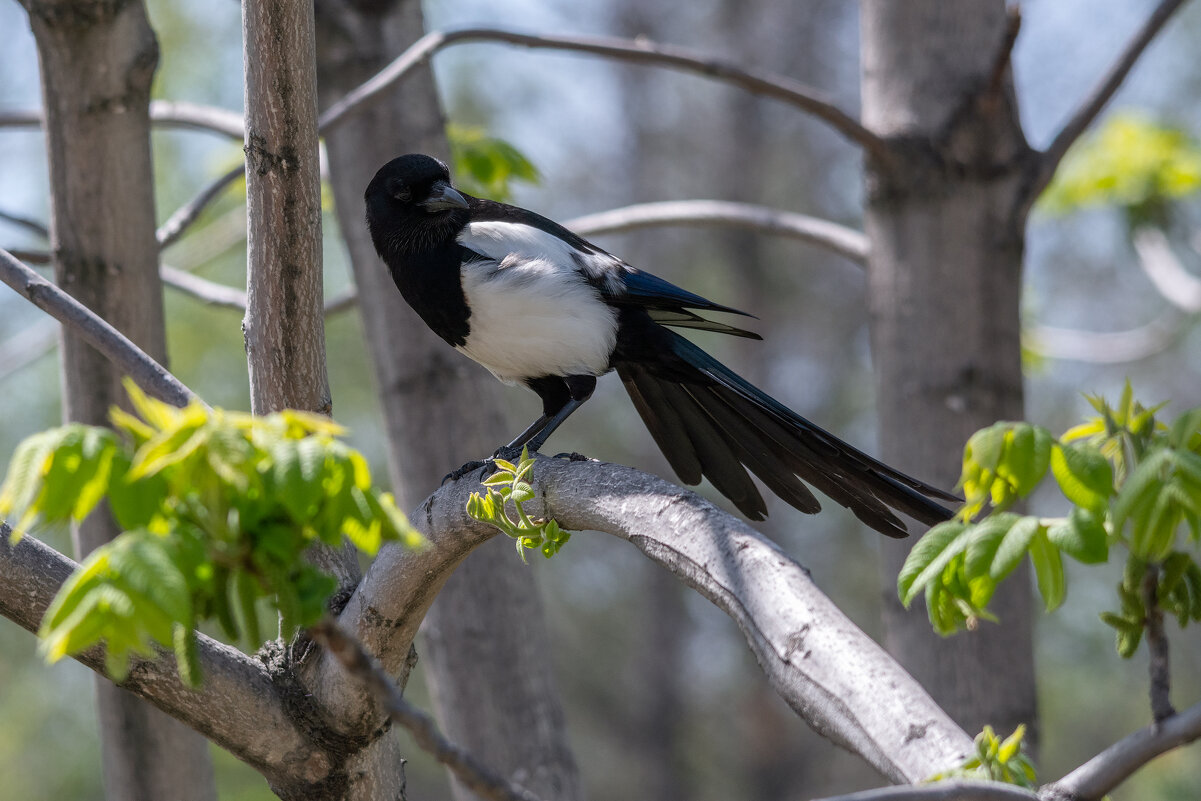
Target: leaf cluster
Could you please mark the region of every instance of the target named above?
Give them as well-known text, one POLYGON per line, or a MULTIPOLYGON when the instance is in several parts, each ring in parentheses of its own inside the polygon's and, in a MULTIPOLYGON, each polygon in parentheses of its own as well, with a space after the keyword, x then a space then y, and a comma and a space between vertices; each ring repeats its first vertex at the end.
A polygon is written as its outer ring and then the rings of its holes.
POLYGON ((1176 127, 1159 123, 1141 114, 1127 112, 1112 114, 1100 128, 1073 147, 1040 200, 1040 208, 1054 214, 1065 214, 1082 208, 1109 205, 1121 208, 1132 226, 1140 224, 1163 224, 1171 201, 1201 190, 1201 146, 1186 132, 1176 127))
POLYGON ((456 125, 452 123, 447 128, 453 162, 456 169, 456 182, 469 193, 500 201, 506 201, 512 198, 512 183, 517 180, 537 185, 541 177, 533 164, 516 148, 504 140, 489 136, 482 127, 456 125))
POLYGON ((966 502, 956 518, 934 527, 914 546, 898 578, 898 594, 907 606, 923 591, 932 624, 943 635, 975 626, 980 619, 995 619, 986 609, 998 585, 1029 555, 1045 607, 1050 611, 1062 603, 1068 590, 1062 559, 1064 555, 1088 565, 1107 562, 1112 548, 1118 545, 1127 552, 1125 575, 1117 590, 1121 610, 1101 615, 1117 632, 1117 648, 1124 657, 1134 652, 1149 615, 1143 582, 1150 573, 1156 581, 1153 604, 1174 615, 1182 625, 1201 619, 1201 570, 1196 559, 1201 533, 1201 409, 1188 410, 1168 427, 1155 419, 1161 407, 1147 408, 1136 400, 1128 383, 1119 403, 1113 407, 1101 398, 1088 398, 1098 415, 1056 438, 1040 426, 1003 421, 974 434, 965 447, 960 484, 966 502), (1072 509, 1065 517, 1047 518, 1009 512, 1015 502, 1028 496, 1050 472, 1072 509))
POLYGON ((531 519, 522 505, 535 497, 527 478, 535 462, 528 454, 528 449, 523 448, 519 463, 515 465, 503 459, 493 460, 498 470, 481 483, 487 488, 486 494, 472 493, 466 508, 468 515, 478 521, 492 525, 514 540, 517 551, 524 563, 526 549, 539 551, 548 559, 555 555, 570 538, 571 534, 561 528, 555 520, 531 519), (518 519, 511 518, 506 507, 511 502, 518 519))
POLYGON ((1038 786, 1035 768, 1025 749, 1024 736, 1027 727, 1023 723, 1008 737, 1002 740, 991 727, 986 725, 974 740, 975 752, 961 767, 932 777, 931 782, 950 779, 971 779, 1001 782, 1033 790, 1038 786))
POLYGON ((89 554, 58 592, 41 625, 42 651, 51 662, 105 641, 108 672, 118 681, 126 675, 130 654, 153 655, 155 644, 174 649, 183 679, 198 683, 195 625, 214 618, 229 637, 254 648, 262 643, 261 607, 278 615, 284 638, 320 617, 336 581, 303 559, 304 551, 318 543, 339 547, 344 536, 362 551, 373 555, 386 539, 416 546, 421 541, 388 494, 375 489, 364 457, 335 438, 343 429, 323 416, 290 410, 262 417, 209 409, 197 401, 182 409, 148 398, 130 381, 125 382, 136 416, 115 407, 110 414, 116 430, 73 424, 34 435, 18 445, 0 492, 0 516, 15 518, 14 539, 32 526, 82 520, 104 499, 124 533, 89 554))

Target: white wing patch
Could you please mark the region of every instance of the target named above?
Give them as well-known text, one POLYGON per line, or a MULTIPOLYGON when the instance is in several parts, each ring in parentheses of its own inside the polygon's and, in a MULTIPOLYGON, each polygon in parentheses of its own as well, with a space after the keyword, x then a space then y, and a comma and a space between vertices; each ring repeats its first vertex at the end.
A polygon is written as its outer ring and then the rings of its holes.
POLYGON ((545 375, 599 375, 609 370, 609 358, 615 345, 617 324, 616 313, 580 273, 596 263, 580 264, 581 259, 595 259, 597 254, 582 254, 559 238, 531 226, 504 222, 471 222, 458 237, 459 243, 488 258, 463 264, 461 270, 462 286, 470 311, 468 339, 459 350, 491 371, 498 379, 510 384, 545 375))

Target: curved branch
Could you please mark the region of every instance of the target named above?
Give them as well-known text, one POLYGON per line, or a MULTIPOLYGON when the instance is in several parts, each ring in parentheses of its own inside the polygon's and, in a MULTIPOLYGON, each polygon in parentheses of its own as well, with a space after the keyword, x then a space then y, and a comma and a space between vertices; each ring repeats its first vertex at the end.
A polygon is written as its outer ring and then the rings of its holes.
POLYGON ((164 283, 209 305, 233 309, 244 313, 247 306, 246 292, 242 290, 206 279, 183 270, 177 269, 163 264, 160 268, 160 274, 164 283))
POLYGON ((1201 312, 1201 279, 1193 275, 1186 270, 1172 249, 1167 237, 1161 229, 1143 226, 1133 233, 1133 243, 1139 258, 1139 263, 1145 273, 1165 300, 1184 312, 1193 314, 1201 312))
MULTIPOLYGON (((285 712, 285 705, 263 664, 231 647, 199 634, 198 655, 204 677, 203 685, 195 691, 181 685, 173 657, 166 654, 155 660, 133 657, 129 677, 121 686, 139 695, 268 774, 286 764, 294 770, 301 763, 318 779, 332 766, 327 756, 314 746, 285 712)), ((10 543, 8 526, 0 523, 0 615, 35 633, 48 605, 77 564, 28 535, 15 545, 10 543)), ((99 673, 104 673, 104 651, 98 646, 78 655, 77 660, 99 673)))
MULTIPOLYGON (((226 109, 180 101, 153 100, 150 104, 151 123, 162 126, 186 128, 211 132, 234 139, 241 140, 244 136, 243 120, 240 114, 226 109)), ((39 110, 0 110, 0 127, 42 127, 43 115, 39 110)))
MULTIPOLYGON (((817 731, 856 752, 892 781, 910 783, 960 764, 973 747, 970 739, 880 647, 870 640, 817 589, 803 568, 753 529, 693 493, 631 468, 596 462, 574 462, 538 456, 534 479, 540 498, 526 509, 570 529, 602 531, 629 541, 725 611, 741 629, 773 686, 817 731)), ((495 534, 495 529, 468 518, 465 511, 468 495, 479 488, 480 470, 437 490, 410 518, 431 543, 424 551, 383 548, 343 611, 338 623, 357 637, 393 675, 400 670, 420 621, 447 577, 470 551, 495 534)), ((335 681, 342 668, 327 654, 306 667, 305 685, 332 717, 352 716, 364 700, 335 681)), ((352 725, 370 726, 371 720, 352 721, 352 725)))
POLYGON ((37 236, 43 239, 49 239, 49 229, 42 223, 36 220, 0 210, 0 220, 17 226, 23 228, 37 236))
POLYGON ((165 401, 182 406, 195 399, 196 395, 173 375, 135 344, 105 321, 62 290, 13 257, 6 251, 0 248, 0 279, 40 308, 65 325, 71 326, 79 335, 149 393, 165 401))
POLYGON ((747 228, 758 232, 787 236, 834 252, 861 266, 866 264, 870 243, 865 235, 848 227, 810 216, 747 203, 712 200, 685 200, 636 204, 575 218, 566 222, 564 226, 584 236, 621 232, 647 227, 666 225, 705 225, 718 224, 747 228))
POLYGON ((1024 336, 1024 346, 1041 357, 1097 364, 1115 364, 1138 361, 1165 351, 1178 341, 1189 330, 1191 320, 1168 307, 1157 319, 1136 328, 1115 332, 1098 332, 1048 326, 1034 326, 1027 329, 1024 336))
POLYGON ((156 237, 161 251, 176 241, 183 233, 200 215, 207 206, 220 196, 225 188, 245 175, 245 163, 243 162, 212 181, 190 200, 174 212, 156 231, 156 237))
POLYGON ((731 62, 689 49, 637 39, 602 37, 538 35, 487 28, 476 28, 451 31, 433 31, 420 38, 387 67, 326 110, 319 119, 319 128, 324 132, 354 110, 369 102, 415 67, 446 47, 465 42, 498 42, 538 49, 555 49, 583 52, 630 62, 649 64, 677 69, 723 81, 755 94, 773 98, 794 106, 824 121, 850 141, 862 147, 883 164, 891 163, 892 155, 887 143, 819 92, 790 78, 763 71, 745 69, 731 62))
POLYGON ((1058 166, 1072 145, 1096 118, 1121 85, 1134 65, 1168 20, 1186 0, 1162 0, 1143 26, 1132 38, 1113 65, 1056 136, 1048 147, 1036 160, 1036 176, 1030 191, 1030 198, 1037 197, 1051 180, 1058 166))
POLYGON ((1071 799, 1075 801, 1091 801, 1102 798, 1152 759, 1177 747, 1201 739, 1201 703, 1157 723, 1137 731, 1104 750, 1093 758, 1058 781, 1044 788, 1039 796, 1048 799, 1071 799))
POLYGON ((961 780, 935 782, 934 783, 881 788, 827 798, 818 801, 1037 801, 1038 795, 1025 789, 997 782, 961 780))

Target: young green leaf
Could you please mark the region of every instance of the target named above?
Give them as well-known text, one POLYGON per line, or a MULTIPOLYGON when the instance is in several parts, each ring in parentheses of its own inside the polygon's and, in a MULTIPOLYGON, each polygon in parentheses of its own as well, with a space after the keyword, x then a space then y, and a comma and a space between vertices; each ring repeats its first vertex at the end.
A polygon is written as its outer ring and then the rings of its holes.
POLYGON ((1100 452, 1092 447, 1058 443, 1052 449, 1050 460, 1051 469, 1064 495, 1075 504, 1098 514, 1102 514, 1113 491, 1113 473, 1111 465, 1100 452))
POLYGON ((1031 540, 1029 550, 1037 581, 1037 585, 1043 598, 1045 610, 1051 611, 1061 605, 1066 593, 1066 579, 1059 551, 1049 541, 1045 531, 1040 530, 1031 540))

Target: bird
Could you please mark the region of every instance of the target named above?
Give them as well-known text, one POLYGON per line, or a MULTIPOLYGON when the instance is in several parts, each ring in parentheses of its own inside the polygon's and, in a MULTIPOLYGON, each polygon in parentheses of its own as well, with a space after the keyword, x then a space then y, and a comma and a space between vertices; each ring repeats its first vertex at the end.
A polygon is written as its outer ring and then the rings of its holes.
POLYGON ((656 444, 682 483, 696 486, 704 477, 750 520, 764 520, 768 508, 750 473, 787 503, 807 514, 822 508, 808 484, 849 510, 864 524, 892 538, 908 536, 898 511, 930 526, 951 518, 952 512, 940 503, 960 500, 955 495, 902 473, 838 439, 746 381, 674 329, 691 329, 761 340, 758 334, 702 315, 752 315, 706 299, 629 264, 546 217, 520 207, 472 196, 453 187, 447 165, 428 154, 407 154, 383 164, 365 189, 366 221, 374 246, 404 299, 436 335, 510 385, 524 385, 542 400, 542 415, 493 456, 513 460, 524 445, 533 454, 561 424, 593 394, 599 376, 615 370, 656 444))

